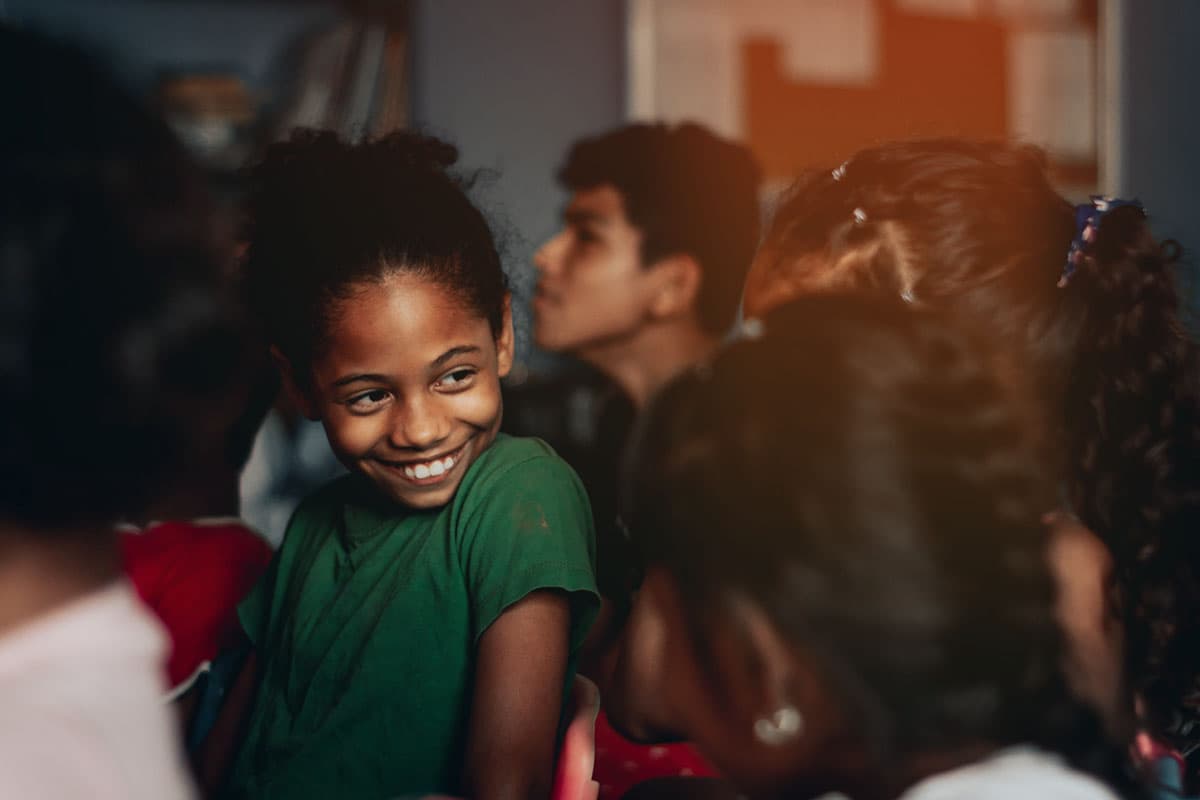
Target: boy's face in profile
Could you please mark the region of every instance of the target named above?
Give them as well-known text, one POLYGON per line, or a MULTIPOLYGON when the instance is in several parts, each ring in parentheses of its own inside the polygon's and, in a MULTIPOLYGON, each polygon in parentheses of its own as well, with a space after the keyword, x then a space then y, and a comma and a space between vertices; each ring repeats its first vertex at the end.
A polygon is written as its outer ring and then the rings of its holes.
POLYGON ((611 184, 575 191, 564 213, 564 227, 537 251, 534 260, 540 278, 533 303, 536 345, 545 350, 579 355, 613 342, 635 331, 645 322, 652 292, 649 271, 643 267, 641 252, 642 233, 627 219, 621 195, 611 184))

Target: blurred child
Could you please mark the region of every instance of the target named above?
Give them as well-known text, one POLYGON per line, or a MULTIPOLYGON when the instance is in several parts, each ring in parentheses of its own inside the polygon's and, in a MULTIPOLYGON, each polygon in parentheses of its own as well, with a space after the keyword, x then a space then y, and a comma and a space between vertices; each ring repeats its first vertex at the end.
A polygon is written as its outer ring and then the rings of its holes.
POLYGON ((1176 277, 1178 246, 1156 242, 1137 203, 1099 199, 1073 208, 1051 185, 1041 153, 1028 147, 949 140, 887 144, 862 151, 837 169, 812 172, 800 178, 779 209, 746 285, 745 309, 752 316, 802 294, 847 287, 902 298, 914 307, 942 309, 1001 347, 1002 368, 1031 376, 1042 413, 1043 453, 1061 497, 1047 520, 1063 529, 1055 555, 1065 592, 1064 621, 1075 645, 1069 663, 1072 679, 1118 730, 1132 706, 1119 673, 1123 620, 1128 681, 1142 700, 1144 725, 1185 752, 1200 744, 1200 538, 1200 353, 1181 325, 1176 277), (1105 547, 1097 547, 1087 530, 1094 531, 1105 547))
MULTIPOLYGON (((118 527, 125 570, 143 602, 154 611, 171 636, 171 650, 166 669, 172 696, 182 695, 220 652, 237 645, 241 639, 236 607, 262 575, 273 553, 265 539, 239 518, 238 479, 256 431, 279 386, 266 358, 252 359, 246 351, 241 357, 245 375, 234 385, 237 401, 224 410, 228 422, 216 437, 206 430, 204 440, 189 445, 190 458, 180 477, 161 488, 154 500, 134 519, 129 518, 118 527)), ((214 407, 209 413, 223 413, 214 407)))
POLYGON ((117 88, 97 65, 72 50, 0 26, 0 74, 6 117, 0 138, 0 476, 0 797, 171 800, 193 796, 170 709, 162 702, 167 639, 123 577, 113 521, 120 513, 138 512, 182 471, 193 441, 217 433, 212 420, 221 419, 242 330, 218 279, 228 251, 220 243, 202 180, 164 125, 117 88))
POLYGON ((426 792, 458 793, 477 798, 535 798, 549 795, 562 702, 577 650, 595 613, 594 546, 588 499, 573 472, 543 442, 498 434, 502 411, 499 381, 511 367, 513 340, 507 287, 488 224, 447 169, 457 155, 451 146, 407 133, 352 147, 331 134, 301 133, 272 149, 254 174, 246 281, 290 393, 308 418, 321 419, 334 450, 350 472, 309 497, 295 513, 275 560, 239 612, 254 650, 205 749, 205 780, 218 783, 225 754, 238 750, 227 792, 243 798, 379 798, 426 792), (238 720, 251 707, 243 736, 238 720))
POLYGON ((1060 669, 1063 647, 1055 615, 1055 590, 1041 515, 1049 494, 1018 385, 992 371, 985 351, 937 317, 860 296, 830 296, 799 301, 767 318, 762 339, 739 343, 665 390, 645 420, 631 481, 630 527, 648 570, 628 628, 609 718, 639 736, 687 735, 749 796, 812 798, 830 792, 870 800, 1114 799, 1117 791, 1138 792, 1124 772, 1123 751, 1107 742, 1096 714, 1072 696, 1060 669))

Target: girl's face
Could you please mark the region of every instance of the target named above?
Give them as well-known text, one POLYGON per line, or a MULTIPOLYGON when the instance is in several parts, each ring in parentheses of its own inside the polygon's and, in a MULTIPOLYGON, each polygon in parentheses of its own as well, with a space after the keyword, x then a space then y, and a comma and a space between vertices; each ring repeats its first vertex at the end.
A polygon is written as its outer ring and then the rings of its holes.
POLYGON ((495 440, 502 414, 500 379, 510 371, 513 353, 513 335, 507 301, 501 334, 495 338, 488 320, 450 291, 421 277, 395 272, 381 282, 356 284, 347 298, 336 301, 331 309, 327 345, 312 364, 310 390, 302 397, 307 415, 323 422, 333 450, 348 469, 365 475, 395 502, 414 509, 437 508, 449 502, 470 465, 495 440))

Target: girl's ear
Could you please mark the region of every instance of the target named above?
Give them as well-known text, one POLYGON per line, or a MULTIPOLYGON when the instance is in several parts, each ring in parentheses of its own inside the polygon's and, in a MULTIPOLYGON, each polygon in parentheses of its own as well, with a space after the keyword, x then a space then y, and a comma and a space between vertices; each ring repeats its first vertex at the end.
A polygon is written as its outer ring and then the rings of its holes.
POLYGON ((499 334, 496 338, 499 377, 506 377, 512 369, 514 354, 514 335, 511 310, 511 293, 506 293, 503 304, 503 318, 499 334))
POLYGON ((663 318, 673 317, 695 311, 702 280, 702 271, 695 259, 687 255, 675 255, 666 257, 652 265, 651 270, 654 274, 655 284, 649 308, 654 317, 663 318))
POLYGON ((733 616, 736 620, 748 653, 746 664, 752 672, 745 676, 753 690, 745 693, 741 701, 754 708, 757 716, 753 726, 753 734, 765 754, 772 754, 782 768, 788 759, 803 751, 820 751, 828 741, 835 740, 843 734, 845 724, 844 713, 822 676, 822 671, 811 655, 786 638, 757 603, 743 595, 735 595, 731 602, 733 616))
POLYGON ((800 699, 794 696, 795 666, 794 653, 763 611, 754 601, 736 594, 730 601, 732 615, 741 633, 747 652, 743 666, 747 672, 741 676, 755 690, 743 698, 752 707, 765 711, 797 703, 800 699))
POLYGON ((319 419, 315 404, 302 383, 298 380, 292 363, 277 347, 272 345, 270 349, 270 355, 280 373, 284 389, 294 406, 307 418, 314 421, 319 419))

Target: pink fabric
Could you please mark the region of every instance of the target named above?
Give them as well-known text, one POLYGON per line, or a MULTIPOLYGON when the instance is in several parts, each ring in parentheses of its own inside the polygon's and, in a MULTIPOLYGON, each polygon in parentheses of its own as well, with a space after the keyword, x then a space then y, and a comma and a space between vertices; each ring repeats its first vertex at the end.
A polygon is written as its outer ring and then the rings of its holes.
POLYGON ((557 765, 552 800, 597 800, 600 785, 592 779, 595 760, 595 725, 600 706, 599 690, 593 682, 581 676, 577 676, 572 687, 569 710, 571 721, 566 729, 557 765))
POLYGON ((123 581, 63 607, 0 637, 0 797, 27 800, 86 798, 93 800, 185 800, 194 796, 179 742, 179 729, 170 708, 160 700, 166 688, 162 669, 168 642, 159 624, 141 605, 129 584, 123 581))

